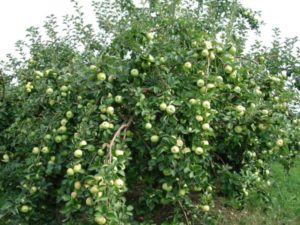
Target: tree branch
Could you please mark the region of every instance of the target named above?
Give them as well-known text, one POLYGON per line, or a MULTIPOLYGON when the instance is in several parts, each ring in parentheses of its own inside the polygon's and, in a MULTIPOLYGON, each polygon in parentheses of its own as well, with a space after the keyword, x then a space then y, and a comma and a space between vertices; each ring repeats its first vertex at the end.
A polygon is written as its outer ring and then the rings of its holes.
POLYGON ((251 62, 257 65, 259 65, 259 63, 254 60, 251 59, 246 57, 240 56, 236 57, 238 59, 246 60, 251 62))
POLYGON ((122 124, 119 128, 115 133, 109 145, 108 146, 109 151, 108 154, 108 162, 111 163, 112 161, 112 148, 115 142, 116 138, 120 136, 120 134, 122 131, 122 130, 126 129, 131 125, 133 118, 131 117, 127 123, 122 124))
POLYGON ((2 96, 1 101, 4 101, 5 97, 5 83, 4 76, 2 72, 2 70, 0 70, 0 77, 3 90, 2 91, 2 96))
POLYGON ((190 225, 190 223, 186 212, 181 202, 179 200, 178 202, 183 212, 185 219, 187 225, 190 225))

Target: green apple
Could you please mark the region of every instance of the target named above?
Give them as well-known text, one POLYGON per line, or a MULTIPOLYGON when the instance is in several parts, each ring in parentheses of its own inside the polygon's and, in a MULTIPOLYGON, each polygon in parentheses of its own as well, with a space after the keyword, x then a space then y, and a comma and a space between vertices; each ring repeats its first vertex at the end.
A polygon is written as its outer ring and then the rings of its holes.
POLYGON ((81 188, 81 184, 80 181, 76 181, 74 184, 74 188, 77 190, 79 190, 81 188))
POLYGON ((204 120, 202 116, 200 115, 196 115, 196 119, 198 122, 202 122, 204 120))
POLYGON ((41 152, 45 154, 49 153, 49 148, 45 146, 45 148, 44 146, 41 150, 41 152))
POLYGON ((231 55, 235 55, 237 51, 236 47, 235 46, 231 46, 229 50, 229 52, 231 55))
POLYGON ((167 104, 165 103, 161 103, 160 106, 160 110, 165 111, 167 108, 167 104))
POLYGON ((208 83, 206 88, 209 89, 215 88, 215 84, 211 83, 208 83))
POLYGON ((55 142, 57 143, 61 143, 63 141, 62 136, 58 135, 56 136, 55 137, 55 142))
POLYGON ((167 183, 163 183, 162 185, 162 189, 167 192, 169 192, 173 189, 172 185, 170 185, 167 183))
POLYGON ((51 99, 49 101, 49 105, 52 106, 56 103, 55 100, 51 99))
POLYGON ((62 119, 60 123, 61 123, 62 126, 66 126, 66 125, 68 121, 67 119, 62 119))
POLYGON ((93 186, 88 190, 93 194, 94 194, 98 193, 99 189, 98 191, 98 187, 99 186, 95 185, 93 186))
POLYGON ((167 168, 163 169, 163 174, 166 176, 170 176, 172 174, 172 170, 170 168, 167 168))
POLYGON ((284 144, 284 140, 283 139, 279 139, 276 141, 276 145, 280 147, 282 147, 284 144))
POLYGON ((59 127, 58 131, 61 135, 62 134, 66 133, 67 129, 66 126, 62 126, 60 127, 59 127))
POLYGON ((67 171, 67 175, 69 176, 73 176, 74 174, 74 170, 72 168, 68 168, 67 171))
POLYGON ((171 152, 174 154, 180 153, 179 152, 180 150, 178 146, 174 146, 171 148, 171 152))
POLYGON ((40 149, 38 147, 34 147, 32 150, 32 153, 35 154, 39 154, 40 153, 40 149))
POLYGON ((184 143, 181 139, 177 139, 176 141, 176 145, 179 147, 181 147, 185 144, 184 143))
POLYGON ((210 41, 204 41, 204 47, 207 49, 212 49, 213 47, 212 46, 212 42, 210 41))
POLYGON ((174 114, 176 111, 176 110, 175 106, 171 105, 168 105, 166 109, 166 112, 170 115, 174 114))
POLYGON ((61 92, 61 96, 66 97, 67 95, 67 93, 65 92, 61 92))
POLYGON ((124 185, 124 181, 121 179, 119 178, 114 181, 114 185, 119 188, 122 188, 124 185))
POLYGON ((149 41, 153 40, 154 38, 154 37, 153 33, 147 33, 146 36, 149 41))
POLYGON ((124 151, 122 150, 117 150, 116 149, 115 154, 117 157, 122 156, 124 155, 124 151))
POLYGON ((165 63, 166 62, 166 58, 164 57, 160 57, 160 59, 159 59, 161 63, 165 63))
POLYGON ((203 140, 202 143, 204 146, 209 146, 209 141, 205 140, 203 140))
POLYGON ((148 130, 152 129, 152 124, 150 123, 146 123, 145 125, 145 129, 148 130))
POLYGON ((241 113, 246 111, 245 107, 244 107, 240 105, 239 105, 235 107, 236 111, 239 111, 237 112, 241 113))
POLYGON ((151 55, 148 56, 148 61, 154 63, 155 62, 155 58, 151 55))
POLYGON ((132 69, 130 72, 131 76, 136 77, 140 74, 139 73, 138 69, 132 69))
POLYGON ((263 64, 265 61, 265 57, 263 56, 261 56, 258 58, 259 64, 263 64))
POLYGON ((108 108, 107 106, 106 113, 112 115, 114 114, 114 107, 110 106, 108 108))
POLYGON ((268 127, 264 124, 260 123, 258 126, 258 127, 260 130, 264 130, 268 127))
POLYGON ((90 65, 90 70, 91 70, 95 72, 97 71, 97 66, 94 65, 90 65))
POLYGON ((115 96, 115 102, 118 103, 122 103, 123 99, 123 97, 119 95, 115 96))
POLYGON ((197 100, 192 98, 192 99, 189 100, 189 102, 191 105, 195 105, 197 102, 197 100))
POLYGON ((186 69, 188 70, 192 68, 192 63, 190 62, 185 62, 183 66, 185 70, 186 69))
POLYGON ((241 92, 241 88, 238 86, 237 85, 234 89, 234 92, 239 93, 241 92))
POLYGON ((73 168, 74 172, 76 173, 80 172, 82 168, 81 164, 76 164, 73 168))
POLYGON ((83 153, 82 150, 78 149, 74 151, 74 155, 77 159, 78 158, 82 157, 83 153))
POLYGON ((110 123, 106 121, 105 121, 101 123, 100 126, 101 129, 109 129, 110 127, 110 123))
POLYGON ((195 153, 198 155, 202 155, 204 152, 203 148, 199 147, 198 146, 195 150, 195 153))
POLYGON ((217 46, 216 49, 217 53, 222 53, 223 52, 223 48, 221 46, 217 46))
POLYGON ((205 50, 202 50, 201 54, 203 55, 201 56, 208 57, 209 55, 209 50, 208 49, 204 49, 205 50))
POLYGON ((54 90, 50 87, 48 89, 47 87, 46 93, 49 95, 53 94, 54 90))
POLYGON ((159 136, 155 135, 153 135, 153 137, 152 135, 150 139, 152 143, 157 143, 159 140, 159 136))
POLYGON ((185 148, 184 147, 182 151, 185 155, 186 154, 192 151, 191 150, 191 149, 187 147, 186 147, 185 148))
POLYGON ((230 74, 233 72, 233 68, 229 65, 226 65, 224 71, 225 69, 225 73, 230 74))
POLYGON ((211 60, 215 60, 216 57, 214 52, 212 50, 209 55, 209 59, 211 60))
POLYGON ((29 211, 29 207, 27 205, 23 205, 23 207, 22 205, 20 211, 23 213, 27 213, 29 211))
POLYGON ((88 151, 93 152, 96 150, 95 146, 90 144, 91 145, 89 145, 86 147, 88 151))
POLYGON ((241 126, 236 126, 234 129, 236 133, 242 133, 243 129, 241 126))
POLYGON ((202 126, 202 129, 205 130, 209 130, 210 129, 210 125, 208 123, 204 123, 202 126))
POLYGON ((199 87, 203 87, 205 85, 205 81, 203 79, 199 79, 198 81, 197 79, 197 86, 199 87))
POLYGON ((98 149, 97 153, 98 153, 99 156, 103 156, 105 153, 103 149, 98 149))
POLYGON ((89 206, 93 205, 93 199, 91 197, 87 197, 89 198, 86 198, 86 205, 89 206))
POLYGON ((78 198, 77 197, 77 192, 72 192, 71 194, 71 198, 74 199, 78 198))
POLYGON ((36 186, 32 186, 30 190, 31 195, 32 194, 36 193, 37 189, 37 187, 36 186))
POLYGON ((198 42, 196 41, 192 41, 191 45, 194 49, 195 48, 198 46, 198 42))
POLYGON ((107 221, 105 217, 101 216, 96 216, 95 218, 95 222, 100 225, 106 224, 107 221))
POLYGON ((208 212, 210 209, 210 207, 208 205, 204 205, 201 207, 204 212, 208 212))
POLYGON ((87 145, 87 141, 83 140, 81 142, 80 140, 79 146, 82 147, 87 145))
POLYGON ((210 102, 205 100, 204 102, 203 100, 202 106, 207 109, 210 109, 211 108, 210 103, 210 102))
POLYGON ((262 95, 262 92, 258 86, 257 88, 255 88, 254 92, 256 93, 254 94, 261 95, 262 95))
POLYGON ((74 117, 74 115, 72 111, 67 111, 66 115, 67 119, 70 119, 74 117))
POLYGON ((97 79, 98 81, 102 81, 106 80, 106 74, 102 72, 97 74, 97 79))
POLYGON ((61 85, 60 91, 63 92, 67 92, 68 91, 68 87, 64 85, 62 87, 61 85))
POLYGON ((52 136, 49 134, 47 134, 44 136, 44 140, 49 141, 51 140, 52 136))
POLYGON ((2 158, 3 160, 3 162, 9 162, 10 159, 8 154, 4 154, 2 158))
POLYGON ((178 193, 180 197, 181 196, 185 196, 186 194, 186 190, 184 189, 180 189, 178 193))

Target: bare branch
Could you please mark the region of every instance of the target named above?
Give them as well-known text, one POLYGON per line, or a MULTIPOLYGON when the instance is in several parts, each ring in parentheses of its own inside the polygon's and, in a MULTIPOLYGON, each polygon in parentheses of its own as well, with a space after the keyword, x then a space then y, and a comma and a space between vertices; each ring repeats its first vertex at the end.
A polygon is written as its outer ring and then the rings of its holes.
POLYGON ((131 125, 133 118, 131 117, 127 123, 121 125, 120 127, 115 133, 108 147, 109 150, 108 155, 109 158, 108 161, 110 164, 112 161, 112 148, 115 142, 116 138, 120 136, 120 134, 122 131, 122 130, 126 129, 131 125))
POLYGON ((179 200, 178 202, 183 212, 185 219, 187 225, 190 225, 190 223, 186 212, 181 202, 179 200))

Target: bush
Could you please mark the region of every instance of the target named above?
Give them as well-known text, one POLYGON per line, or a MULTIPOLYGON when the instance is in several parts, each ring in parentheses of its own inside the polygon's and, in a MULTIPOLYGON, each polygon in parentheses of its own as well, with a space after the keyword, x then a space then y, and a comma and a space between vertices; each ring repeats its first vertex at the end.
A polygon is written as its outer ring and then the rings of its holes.
POLYGON ((56 30, 56 17, 50 16, 45 26, 49 40, 43 40, 36 28, 29 28, 29 41, 17 44, 23 56, 25 45, 30 46, 30 59, 12 57, 3 67, 6 90, 0 113, 1 118, 0 147, 2 159, 0 166, 0 179, 1 195, 0 219, 6 224, 133 224, 213 224, 213 215, 210 211, 216 196, 234 196, 242 207, 243 201, 252 191, 264 193, 264 188, 271 184, 269 166, 271 161, 280 160, 288 169, 299 152, 299 120, 289 110, 289 103, 296 100, 297 93, 282 70, 273 75, 268 67, 268 50, 244 53, 244 46, 248 29, 258 29, 259 23, 252 12, 244 8, 237 2, 208 0, 201 3, 194 10, 179 2, 152 3, 150 8, 137 8, 126 1, 116 1, 110 9, 105 2, 93 2, 101 32, 94 32, 91 25, 84 24, 79 4, 73 0, 78 16, 66 17, 64 23, 69 26, 65 35, 59 36, 56 30))

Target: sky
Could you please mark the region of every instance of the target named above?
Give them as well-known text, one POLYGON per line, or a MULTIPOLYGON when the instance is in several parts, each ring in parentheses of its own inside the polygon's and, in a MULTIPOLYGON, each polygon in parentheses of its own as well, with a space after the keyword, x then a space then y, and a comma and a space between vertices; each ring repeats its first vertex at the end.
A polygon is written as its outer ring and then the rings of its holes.
MULTIPOLYGON (((66 14, 72 13, 72 6, 69 0, 0 0, 0 60, 5 58, 5 54, 14 52, 14 45, 17 40, 24 39, 27 27, 36 26, 41 27, 47 15, 54 14, 59 18, 66 14)), ((300 36, 300 27, 297 25, 300 20, 300 13, 298 12, 300 7, 300 0, 240 0, 244 5, 253 9, 261 11, 262 17, 266 24, 262 30, 261 40, 266 44, 270 43, 271 39, 272 29, 277 26, 281 29, 283 36, 289 37, 300 36)), ((92 23, 94 20, 93 14, 90 4, 92 0, 81 0, 82 4, 84 1, 84 9, 87 15, 86 18, 88 22, 92 23)), ((253 37, 250 35, 251 41, 253 41, 253 37)))

